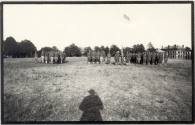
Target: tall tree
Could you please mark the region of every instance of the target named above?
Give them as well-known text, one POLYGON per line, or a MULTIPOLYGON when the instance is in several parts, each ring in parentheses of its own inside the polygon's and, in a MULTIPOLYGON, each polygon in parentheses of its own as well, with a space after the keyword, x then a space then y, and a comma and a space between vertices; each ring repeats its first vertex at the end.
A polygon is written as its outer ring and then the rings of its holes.
POLYGON ((141 53, 145 51, 145 49, 143 45, 144 44, 135 44, 137 45, 133 45, 132 51, 136 53, 142 52, 141 53))
POLYGON ((20 51, 19 52, 21 57, 33 57, 35 52, 36 51, 37 51, 36 47, 34 45, 31 41, 27 40, 24 40, 20 42, 19 45, 19 49, 20 51))
POLYGON ((91 47, 87 46, 89 47, 85 47, 84 50, 84 54, 82 55, 87 56, 87 54, 91 49, 92 51, 91 47))
POLYGON ((104 51, 105 49, 105 47, 103 45, 99 48, 104 51))
POLYGON ((96 51, 101 51, 101 48, 97 46, 94 47, 94 51, 98 52, 96 51))
POLYGON ((3 50, 5 51, 3 52, 5 56, 7 56, 16 57, 17 55, 16 56, 17 50, 17 45, 18 45, 16 41, 13 37, 9 36, 11 37, 7 37, 4 43, 3 50))
POLYGON ((64 52, 65 52, 67 56, 72 57, 77 56, 75 57, 80 57, 81 55, 81 49, 73 43, 74 44, 69 45, 71 46, 65 47, 64 52))
POLYGON ((147 46, 147 50, 151 52, 157 51, 156 50, 151 42, 149 42, 147 46))
POLYGON ((145 52, 145 48, 143 44, 138 44, 137 48, 138 46, 138 52, 142 52, 140 53, 145 52))
POLYGON ((106 55, 109 53, 109 47, 107 45, 104 50, 106 55))
POLYGON ((111 56, 114 56, 118 50, 120 52, 119 46, 118 48, 116 45, 112 45, 110 49, 111 56))
POLYGON ((55 46, 54 46, 51 48, 55 51, 59 51, 59 49, 55 46))
POLYGON ((128 47, 124 47, 123 50, 124 56, 126 56, 127 52, 132 52, 132 48, 128 47))

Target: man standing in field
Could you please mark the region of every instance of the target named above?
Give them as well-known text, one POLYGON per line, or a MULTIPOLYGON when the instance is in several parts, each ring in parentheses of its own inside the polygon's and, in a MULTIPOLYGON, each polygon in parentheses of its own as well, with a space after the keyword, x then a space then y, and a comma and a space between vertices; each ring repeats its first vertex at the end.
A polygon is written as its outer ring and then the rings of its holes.
POLYGON ((152 52, 151 59, 151 65, 155 63, 155 54, 156 53, 152 52))
POLYGON ((105 59, 106 55, 104 50, 101 50, 100 55, 100 61, 101 63, 105 62, 105 59))
POLYGON ((144 51, 143 56, 143 64, 146 64, 146 53, 144 51))
POLYGON ((57 63, 58 57, 58 55, 56 51, 54 53, 54 63, 57 63))
POLYGON ((58 52, 57 55, 57 63, 60 64, 61 63, 61 59, 60 52, 58 52))
POLYGON ((100 51, 97 51, 96 54, 96 62, 100 64, 100 51))
POLYGON ((146 64, 150 64, 151 62, 151 53, 149 52, 147 52, 146 59, 146 64))
POLYGON ((45 52, 42 50, 41 53, 41 62, 44 63, 45 52))
POLYGON ((91 64, 92 62, 92 51, 90 49, 87 54, 87 62, 91 64))
POLYGON ((53 50, 52 52, 51 50, 49 54, 51 64, 53 64, 54 54, 53 50))
POLYGON ((159 53, 159 63, 162 64, 163 60, 163 53, 159 53))
POLYGON ((106 64, 110 64, 111 62, 111 58, 110 49, 107 55, 107 60, 106 64))
POLYGON ((134 63, 134 53, 132 51, 130 54, 131 59, 130 57, 130 62, 133 63, 134 63))
POLYGON ((38 63, 38 55, 36 50, 34 55, 35 57, 35 63, 38 63))
POLYGON ((167 52, 163 53, 165 54, 164 57, 164 63, 166 64, 168 60, 168 53, 167 52))
POLYGON ((92 51, 92 63, 94 64, 96 61, 96 52, 94 51, 92 51))
POLYGON ((115 55, 115 64, 119 64, 119 60, 120 54, 118 50, 115 55))
POLYGON ((62 52, 59 52, 60 58, 60 62, 59 60, 60 64, 62 64, 62 60, 63 56, 62 57, 62 52))
POLYGON ((49 52, 46 52, 45 55, 45 61, 47 65, 49 62, 49 52))
POLYGON ((103 62, 105 62, 106 56, 106 54, 104 50, 103 51, 103 55, 102 53, 103 57, 103 62))
POLYGON ((130 61, 129 56, 129 52, 127 50, 126 57, 126 63, 129 63, 129 59, 130 61))
POLYGON ((141 54, 139 52, 137 55, 137 63, 140 64, 141 58, 141 54))
POLYGON ((155 54, 155 59, 154 64, 157 65, 158 65, 159 60, 157 51, 155 54))
POLYGON ((137 53, 134 53, 134 64, 137 64, 138 63, 137 58, 138 54, 137 56, 137 53))
POLYGON ((66 59, 66 55, 64 51, 62 54, 62 62, 65 63, 66 59))
POLYGON ((129 59, 130 63, 133 63, 133 53, 131 52, 129 53, 129 57, 130 61, 129 59))
POLYGON ((44 57, 46 65, 47 63, 47 52, 45 52, 44 57))

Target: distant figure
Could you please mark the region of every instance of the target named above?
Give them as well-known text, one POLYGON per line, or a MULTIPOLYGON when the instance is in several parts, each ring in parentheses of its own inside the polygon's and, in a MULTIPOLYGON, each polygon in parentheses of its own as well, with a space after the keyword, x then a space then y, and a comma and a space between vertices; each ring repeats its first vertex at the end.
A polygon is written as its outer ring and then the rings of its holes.
POLYGON ((42 49, 41 56, 41 63, 44 63, 44 59, 45 55, 44 51, 42 49))
POLYGON ((80 121, 102 121, 102 119, 101 115, 100 110, 103 110, 103 104, 101 100, 94 90, 92 89, 91 89, 88 91, 90 95, 86 96, 81 103, 79 107, 79 109, 83 111, 83 113, 81 117, 80 121))
POLYGON ((45 63, 48 64, 49 62, 49 52, 46 52, 45 55, 45 63))
POLYGON ((150 64, 153 65, 155 62, 155 53, 153 52, 152 51, 150 64))
POLYGON ((64 63, 63 62, 62 59, 63 61, 63 55, 61 51, 60 53, 60 64, 64 63))
POLYGON ((118 50, 115 55, 115 59, 114 57, 115 61, 115 64, 119 64, 119 62, 120 54, 118 50))
POLYGON ((90 49, 89 52, 87 54, 87 62, 91 64, 92 62, 92 51, 90 49))
POLYGON ((132 58, 132 63, 136 64, 137 62, 137 54, 135 53, 133 53, 132 58))
POLYGON ((146 64, 146 53, 144 53, 143 56, 143 64, 146 64))
POLYGON ((62 53, 63 59, 62 57, 62 62, 65 63, 66 61, 66 53, 62 53))
POLYGON ((58 58, 58 53, 56 51, 54 54, 54 62, 56 65, 58 58))
POLYGON ((95 55, 95 63, 99 63, 100 65, 100 51, 97 51, 95 55))
POLYGON ((157 65, 158 65, 159 61, 159 54, 157 53, 155 53, 155 59, 154 64, 157 65))
POLYGON ((95 63, 96 59, 96 52, 94 51, 92 51, 92 63, 95 63))
POLYGON ((164 63, 166 64, 168 60, 168 54, 169 53, 165 52, 164 57, 164 63))
POLYGON ((38 63, 38 55, 36 50, 34 55, 35 57, 35 63, 38 63))
POLYGON ((57 64, 60 64, 61 62, 60 52, 58 52, 57 55, 57 64))
POLYGON ((130 54, 127 50, 126 57, 126 63, 129 63, 130 61, 130 54))
POLYGON ((159 63, 162 64, 163 62, 163 53, 160 53, 159 56, 159 63))
POLYGON ((139 52, 137 55, 137 63, 140 64, 142 63, 140 63, 141 61, 141 54, 139 52))
POLYGON ((52 65, 54 62, 54 52, 52 51, 50 51, 49 55, 50 57, 50 61, 52 65))
POLYGON ((111 62, 111 56, 110 51, 107 55, 107 59, 106 64, 110 64, 111 62))
POLYGON ((126 57, 124 56, 122 60, 122 64, 125 65, 126 65, 126 61, 127 61, 126 57))
POLYGON ((105 59, 106 55, 104 50, 101 50, 100 55, 100 63, 106 62, 105 61, 105 59))
POLYGON ((151 61, 151 53, 149 51, 146 56, 146 64, 149 64, 151 61))

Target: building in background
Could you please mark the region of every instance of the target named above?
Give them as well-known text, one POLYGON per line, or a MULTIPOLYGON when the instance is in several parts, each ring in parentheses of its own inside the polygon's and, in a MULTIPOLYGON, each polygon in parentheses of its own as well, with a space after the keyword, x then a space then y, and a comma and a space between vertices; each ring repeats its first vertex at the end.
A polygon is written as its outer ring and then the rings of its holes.
POLYGON ((188 47, 184 47, 184 45, 180 46, 176 45, 171 46, 167 45, 169 46, 163 47, 160 49, 163 50, 167 52, 168 52, 168 54, 169 58, 174 59, 191 59, 192 55, 191 57, 192 50, 188 47))

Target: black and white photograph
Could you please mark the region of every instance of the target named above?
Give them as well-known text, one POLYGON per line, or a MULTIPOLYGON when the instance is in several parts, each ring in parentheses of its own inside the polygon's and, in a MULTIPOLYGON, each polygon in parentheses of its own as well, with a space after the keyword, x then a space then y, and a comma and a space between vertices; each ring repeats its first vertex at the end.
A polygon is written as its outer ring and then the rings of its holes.
POLYGON ((193 21, 192 13, 194 3, 191 1, 181 3, 173 2, 166 3, 128 2, 88 2, 76 2, 52 3, 21 3, 3 3, 2 41, 1 43, 2 69, 1 115, 2 123, 11 123, 56 122, 69 123, 73 122, 84 123, 91 122, 96 123, 103 123, 115 121, 120 123, 127 122, 149 121, 152 122, 158 121, 165 122, 193 122, 193 63, 193 21))

